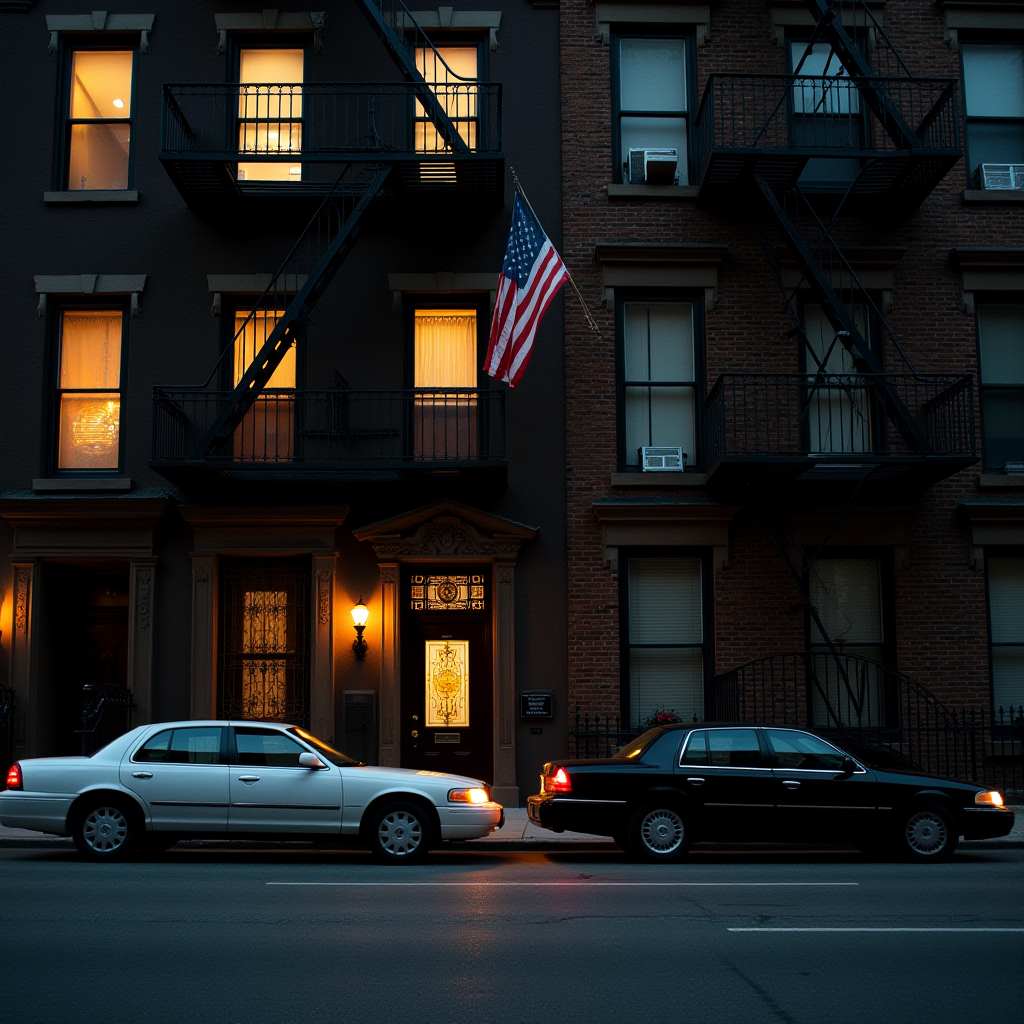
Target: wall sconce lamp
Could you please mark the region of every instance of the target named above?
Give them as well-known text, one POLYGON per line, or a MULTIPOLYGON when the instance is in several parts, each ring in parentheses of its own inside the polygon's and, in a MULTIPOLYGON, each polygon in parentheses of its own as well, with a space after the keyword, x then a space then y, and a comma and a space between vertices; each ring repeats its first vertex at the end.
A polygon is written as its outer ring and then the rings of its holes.
POLYGON ((352 648, 357 660, 363 660, 368 650, 368 645, 363 637, 363 633, 369 614, 369 610, 360 595, 359 602, 351 609, 351 613, 357 638, 353 641, 352 648))

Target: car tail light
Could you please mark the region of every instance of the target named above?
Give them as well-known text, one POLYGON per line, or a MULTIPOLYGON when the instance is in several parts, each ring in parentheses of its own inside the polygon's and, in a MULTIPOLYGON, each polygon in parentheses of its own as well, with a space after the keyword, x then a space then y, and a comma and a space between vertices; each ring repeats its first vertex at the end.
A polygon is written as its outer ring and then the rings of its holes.
POLYGON ((9 790, 23 790, 23 781, 20 763, 15 762, 9 769, 6 780, 6 788, 9 790))
POLYGON ((975 796, 975 804, 985 806, 994 806, 1001 807, 1004 803, 1002 796, 998 791, 989 791, 985 792, 978 792, 975 796))
POLYGON ((556 766, 544 779, 544 790, 548 793, 568 793, 572 791, 571 779, 564 767, 556 766))

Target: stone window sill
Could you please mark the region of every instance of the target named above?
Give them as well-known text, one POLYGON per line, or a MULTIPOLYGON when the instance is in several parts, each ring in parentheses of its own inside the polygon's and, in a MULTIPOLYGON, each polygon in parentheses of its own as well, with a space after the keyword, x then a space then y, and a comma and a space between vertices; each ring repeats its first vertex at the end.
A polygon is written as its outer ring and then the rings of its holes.
POLYGON ((113 204, 133 204, 139 202, 139 194, 137 190, 77 190, 73 191, 62 191, 44 192, 43 201, 47 204, 69 204, 90 203, 113 204))
POLYGON ((32 484, 32 489, 39 493, 56 492, 118 492, 131 490, 133 482, 130 478, 122 477, 100 478, 90 478, 86 477, 76 478, 68 477, 64 478, 53 478, 33 479, 32 484))
POLYGON ((702 473, 657 472, 611 473, 611 487, 649 488, 654 487, 667 488, 694 488, 705 487, 707 480, 707 475, 702 473))
POLYGON ((1005 190, 991 189, 974 190, 969 188, 961 193, 963 203, 1024 203, 1024 189, 1009 189, 1005 190))
POLYGON ((1024 489, 1024 475, 1008 474, 987 474, 983 473, 978 476, 978 485, 980 488, 1003 489, 1024 489))
POLYGON ((609 198, 635 198, 678 199, 696 199, 699 190, 697 186, 665 186, 621 184, 608 184, 607 189, 609 198))

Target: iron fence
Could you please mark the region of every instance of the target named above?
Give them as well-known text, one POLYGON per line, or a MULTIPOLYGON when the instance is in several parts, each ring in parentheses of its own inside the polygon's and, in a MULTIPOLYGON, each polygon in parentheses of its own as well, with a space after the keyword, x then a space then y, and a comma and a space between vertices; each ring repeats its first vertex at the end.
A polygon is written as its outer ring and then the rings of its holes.
MULTIPOLYGON (((413 82, 287 85, 220 83, 165 84, 160 148, 164 158, 190 157, 244 162, 334 162, 345 158, 422 160, 453 157, 453 151, 430 121, 413 82)), ((502 153, 501 84, 450 80, 430 87, 467 150, 458 152, 459 160, 502 153)))
POLYGON ((710 74, 694 121, 695 181, 701 181, 714 152, 786 151, 803 150, 824 155, 878 155, 907 152, 889 129, 888 118, 875 113, 878 106, 895 115, 915 134, 920 145, 915 156, 958 153, 960 149, 956 80, 945 79, 877 77, 858 79, 846 77, 802 75, 710 74))
POLYGON ((611 756, 623 746, 640 735, 643 730, 639 727, 630 728, 622 722, 618 716, 594 714, 587 712, 581 712, 581 706, 576 703, 573 725, 569 733, 571 756, 578 758, 595 758, 611 756))
POLYGON ((15 697, 14 692, 11 688, 0 686, 0 768, 6 776, 7 770, 14 761, 14 727, 15 697))
MULTIPOLYGON (((320 391, 265 390, 222 444, 203 453, 200 462, 214 464, 331 467, 396 467, 422 464, 473 465, 502 462, 505 458, 504 390, 498 389, 461 389, 366 391, 340 388, 320 391)), ((153 461, 160 463, 191 462, 197 446, 233 394, 227 391, 155 388, 154 397, 153 461)))
POLYGON ((96 686, 89 684, 83 685, 84 698, 80 730, 75 730, 81 734, 81 752, 83 756, 89 756, 132 728, 132 712, 135 706, 132 693, 125 687, 115 683, 109 683, 96 686))
POLYGON ((975 446, 972 377, 929 374, 816 374, 726 373, 718 378, 705 401, 710 463, 732 458, 764 459, 828 455, 893 456, 931 456, 943 458, 974 458, 975 446), (908 408, 924 439, 926 451, 915 451, 895 424, 897 402, 908 408))

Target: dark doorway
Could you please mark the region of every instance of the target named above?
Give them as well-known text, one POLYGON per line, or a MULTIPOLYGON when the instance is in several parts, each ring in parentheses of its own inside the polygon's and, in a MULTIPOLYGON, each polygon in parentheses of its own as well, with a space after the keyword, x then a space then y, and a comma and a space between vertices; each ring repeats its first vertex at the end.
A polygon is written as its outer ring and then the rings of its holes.
POLYGON ((493 778, 492 724, 493 710, 491 620, 491 567, 411 566, 402 573, 402 596, 401 765, 407 767, 466 775, 490 782, 493 778))
POLYGON ((129 569, 125 563, 95 565, 44 563, 41 568, 42 616, 40 638, 40 679, 42 684, 44 716, 49 708, 52 724, 52 753, 58 756, 81 754, 82 749, 81 724, 86 685, 95 689, 107 684, 128 686, 129 569))

